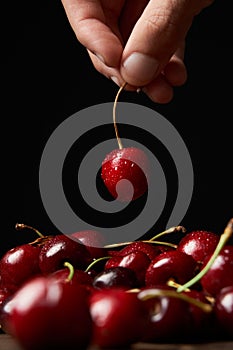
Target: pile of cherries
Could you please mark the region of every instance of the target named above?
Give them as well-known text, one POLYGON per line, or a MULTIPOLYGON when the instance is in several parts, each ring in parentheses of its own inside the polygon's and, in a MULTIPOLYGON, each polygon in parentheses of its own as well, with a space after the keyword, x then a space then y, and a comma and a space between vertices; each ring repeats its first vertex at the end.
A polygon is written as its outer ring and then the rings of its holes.
POLYGON ((91 345, 103 348, 129 347, 136 342, 197 342, 205 340, 232 339, 233 335, 233 245, 228 241, 233 231, 233 219, 231 219, 221 235, 206 230, 187 231, 183 226, 177 226, 156 235, 149 240, 141 240, 112 245, 105 245, 102 233, 95 231, 79 231, 69 236, 61 234, 44 236, 35 229, 23 224, 18 224, 16 229, 32 229, 39 235, 34 242, 27 243, 11 248, 0 259, 0 319, 1 331, 11 335, 25 350, 50 349, 86 349, 91 345), (180 231, 181 237, 177 245, 167 241, 161 241, 161 236, 180 231))

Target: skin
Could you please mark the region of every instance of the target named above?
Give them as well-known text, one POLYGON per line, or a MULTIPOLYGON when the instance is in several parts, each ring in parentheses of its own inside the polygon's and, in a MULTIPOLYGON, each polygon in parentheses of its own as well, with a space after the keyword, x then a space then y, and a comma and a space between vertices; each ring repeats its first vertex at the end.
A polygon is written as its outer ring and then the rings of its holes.
POLYGON ((173 97, 173 88, 185 84, 187 77, 187 72, 184 62, 185 39, 194 17, 214 1, 211 0, 106 0, 61 0, 70 24, 74 31, 79 42, 86 47, 91 60, 96 70, 120 86, 127 81, 126 90, 142 89, 155 103, 169 103, 173 97), (126 60, 134 53, 133 59, 126 60))

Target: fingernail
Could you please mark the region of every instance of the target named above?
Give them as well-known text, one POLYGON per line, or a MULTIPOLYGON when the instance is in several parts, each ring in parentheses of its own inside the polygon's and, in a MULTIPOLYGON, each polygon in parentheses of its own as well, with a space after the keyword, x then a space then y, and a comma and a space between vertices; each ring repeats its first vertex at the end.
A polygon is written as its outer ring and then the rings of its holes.
POLYGON ((114 76, 111 76, 110 78, 116 85, 120 86, 120 84, 118 78, 114 76))
POLYGON ((104 58, 99 54, 89 49, 88 49, 90 53, 91 53, 97 57, 102 63, 106 63, 104 61, 104 58))
POLYGON ((134 77, 142 82, 146 82, 152 78, 154 76, 158 69, 159 65, 158 61, 152 57, 138 52, 134 52, 123 62, 123 66, 125 70, 125 74, 127 74, 130 78, 134 78, 134 77))

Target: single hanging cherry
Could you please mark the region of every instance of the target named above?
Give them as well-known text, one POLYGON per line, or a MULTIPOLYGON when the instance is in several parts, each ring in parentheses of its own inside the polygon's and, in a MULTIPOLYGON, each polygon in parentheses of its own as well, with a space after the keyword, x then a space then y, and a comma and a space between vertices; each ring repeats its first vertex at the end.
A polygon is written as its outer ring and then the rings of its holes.
POLYGON ((122 202, 128 202, 138 198, 145 194, 148 189, 149 162, 147 156, 144 151, 136 147, 123 147, 118 132, 116 121, 116 107, 118 96, 125 86, 126 82, 119 90, 116 96, 113 108, 113 119, 116 136, 119 148, 113 150, 108 154, 107 154, 102 163, 101 174, 103 182, 114 199, 117 199, 122 202))

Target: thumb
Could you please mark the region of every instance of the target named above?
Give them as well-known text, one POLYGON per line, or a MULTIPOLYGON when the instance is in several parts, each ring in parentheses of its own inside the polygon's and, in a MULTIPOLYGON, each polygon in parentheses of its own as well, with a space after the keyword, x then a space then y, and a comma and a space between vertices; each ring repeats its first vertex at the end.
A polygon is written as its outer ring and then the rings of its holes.
POLYGON ((126 82, 135 86, 142 86, 147 84, 153 80, 161 72, 177 49, 179 45, 184 39, 192 23, 194 17, 200 10, 200 4, 207 1, 198 1, 199 7, 197 9, 196 0, 192 1, 176 0, 172 1, 168 0, 151 0, 148 4, 139 20, 137 22, 127 42, 122 55, 121 71, 121 75, 126 82))

